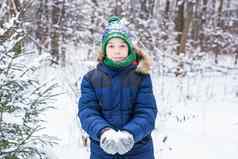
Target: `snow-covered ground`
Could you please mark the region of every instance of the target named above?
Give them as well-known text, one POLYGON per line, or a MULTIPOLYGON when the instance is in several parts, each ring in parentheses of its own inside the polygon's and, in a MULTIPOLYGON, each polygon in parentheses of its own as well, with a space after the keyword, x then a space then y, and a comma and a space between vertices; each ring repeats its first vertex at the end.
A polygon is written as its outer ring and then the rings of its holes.
MULTIPOLYGON (((237 158, 238 154, 238 135, 237 137, 238 129, 238 110, 237 103, 238 105, 238 100, 234 101, 226 100, 221 101, 217 101, 190 103, 186 106, 187 111, 181 110, 178 106, 176 112, 183 114, 194 113, 194 118, 187 119, 178 122, 176 118, 171 116, 165 121, 159 121, 156 129, 153 134, 155 145, 157 152, 156 154, 158 159, 171 159, 175 158, 180 159, 187 159, 191 158, 196 159, 219 159, 226 158, 233 159, 237 158), (167 138, 165 141, 165 136, 167 138)), ((180 116, 180 119, 183 119, 183 116, 180 116)), ((184 107, 181 104, 180 107, 184 107)))

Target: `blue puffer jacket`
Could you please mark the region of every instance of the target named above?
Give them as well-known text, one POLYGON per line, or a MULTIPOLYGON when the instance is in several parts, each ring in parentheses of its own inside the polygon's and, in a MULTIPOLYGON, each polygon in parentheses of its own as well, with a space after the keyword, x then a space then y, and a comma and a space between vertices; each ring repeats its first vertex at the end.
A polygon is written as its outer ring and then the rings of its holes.
POLYGON ((112 70, 103 64, 98 64, 97 68, 87 73, 83 78, 81 85, 81 96, 79 102, 79 114, 78 112, 82 127, 89 135, 91 140, 90 144, 91 154, 90 159, 114 159, 118 158, 123 159, 154 159, 154 153, 151 132, 154 128, 155 120, 157 113, 157 108, 152 89, 151 79, 149 74, 138 74, 135 70, 137 66, 132 64, 126 68, 118 70, 112 70), (106 127, 110 127, 116 130, 125 130, 129 132, 133 135, 135 142, 133 149, 124 155, 115 154, 117 155, 109 155, 102 150, 99 145, 101 130, 106 127))

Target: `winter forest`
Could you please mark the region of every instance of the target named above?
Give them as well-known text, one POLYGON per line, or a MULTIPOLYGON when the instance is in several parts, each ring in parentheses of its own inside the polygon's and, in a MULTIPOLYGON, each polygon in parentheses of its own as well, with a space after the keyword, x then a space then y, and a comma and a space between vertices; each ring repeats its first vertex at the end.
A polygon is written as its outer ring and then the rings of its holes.
POLYGON ((0 158, 5 159, 89 159, 89 139, 87 133, 82 130, 77 114, 81 80, 84 74, 96 66, 96 52, 101 46, 101 35, 109 17, 113 15, 120 16, 133 34, 133 40, 137 42, 139 46, 152 56, 154 61, 151 73, 153 89, 158 107, 158 113, 155 128, 152 134, 156 159, 236 159, 238 155, 238 88, 238 0, 233 0, 0 0, 0 158))

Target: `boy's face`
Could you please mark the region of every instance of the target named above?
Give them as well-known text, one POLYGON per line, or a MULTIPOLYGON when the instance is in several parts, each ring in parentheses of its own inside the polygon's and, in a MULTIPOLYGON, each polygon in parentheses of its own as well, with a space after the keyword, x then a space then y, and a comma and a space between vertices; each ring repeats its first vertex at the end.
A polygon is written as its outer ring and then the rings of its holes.
POLYGON ((128 54, 128 46, 122 39, 118 38, 114 38, 110 39, 106 47, 106 51, 107 57, 114 61, 119 62, 117 61, 121 61, 127 58, 128 54))

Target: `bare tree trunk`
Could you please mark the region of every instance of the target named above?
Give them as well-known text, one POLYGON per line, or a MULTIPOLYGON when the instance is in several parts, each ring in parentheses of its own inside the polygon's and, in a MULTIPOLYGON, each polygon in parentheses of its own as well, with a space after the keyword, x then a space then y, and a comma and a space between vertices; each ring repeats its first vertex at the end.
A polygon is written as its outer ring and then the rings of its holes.
POLYGON ((140 0, 141 6, 141 10, 146 13, 147 12, 146 1, 148 0, 140 0))
POLYGON ((20 5, 21 7, 19 0, 10 0, 9 2, 10 6, 9 4, 10 8, 10 12, 12 17, 15 16, 16 16, 17 12, 21 11, 20 10, 20 5))
MULTIPOLYGON (((50 24, 49 22, 47 26, 44 22, 45 25, 44 34, 43 46, 46 46, 44 47, 49 48, 50 46, 50 24)), ((46 18, 47 23, 48 21, 52 21, 50 20, 49 11, 50 13, 49 9, 49 5, 48 7, 49 3, 48 4, 49 0, 44 0, 44 11, 43 11, 46 18)))
POLYGON ((148 17, 152 18, 154 15, 154 14, 155 0, 149 0, 148 3, 149 3, 148 6, 148 11, 150 16, 148 17))
POLYGON ((154 16, 154 12, 155 4, 156 3, 155 0, 140 0, 141 10, 142 11, 141 14, 141 18, 144 19, 148 19, 154 16))
POLYGON ((65 15, 65 0, 63 0, 62 5, 61 12, 60 27, 60 42, 61 40, 60 45, 60 52, 61 66, 64 67, 65 67, 66 63, 66 55, 65 40, 65 36, 64 32, 63 28, 64 30, 65 15))
POLYGON ((148 7, 147 2, 149 1, 145 0, 140 0, 141 11, 140 16, 141 19, 148 19, 150 15, 149 10, 148 12, 148 8, 147 5, 148 7))
MULTIPOLYGON (((201 0, 196 0, 196 5, 194 15, 194 19, 192 25, 192 37, 195 42, 199 41, 198 40, 199 32, 201 22, 201 18, 203 18, 199 16, 200 8, 200 6, 201 0)), ((197 46, 198 45, 194 46, 197 47, 197 46)))
POLYGON ((155 5, 155 1, 153 0, 140 0, 141 12, 140 17, 143 19, 148 19, 152 17, 154 13, 153 12, 155 5))
POLYGON ((203 0, 202 11, 202 15, 201 13, 202 17, 201 16, 202 19, 202 24, 205 24, 207 15, 207 6, 208 0, 203 0))
POLYGON ((117 16, 122 16, 123 9, 122 8, 123 3, 122 0, 116 0, 115 4, 116 2, 116 5, 114 9, 114 14, 117 16))
POLYGON ((179 53, 184 53, 185 55, 186 44, 189 30, 190 24, 192 20, 193 16, 193 4, 194 6, 193 2, 186 2, 188 3, 187 6, 187 16, 185 20, 185 24, 183 30, 181 38, 180 48, 179 53))
POLYGON ((133 17, 137 16, 136 15, 136 11, 134 5, 135 7, 134 0, 130 0, 130 15, 129 13, 130 19, 132 19, 133 22, 133 17))
POLYGON ((55 0, 52 5, 52 12, 51 17, 52 15, 51 20, 52 20, 51 29, 52 29, 50 34, 51 42, 51 51, 52 59, 52 63, 59 64, 59 57, 60 59, 59 50, 59 41, 60 37, 59 30, 59 24, 60 18, 59 20, 60 14, 60 8, 59 4, 57 0, 55 0))
MULTIPOLYGON (((176 39, 177 39, 179 45, 181 42, 181 33, 183 32, 184 24, 184 1, 180 4, 178 4, 178 9, 177 14, 175 18, 175 29, 178 34, 176 39)), ((177 55, 181 54, 180 53, 180 46, 178 46, 177 49, 177 55)))
POLYGON ((200 43, 201 51, 204 51, 204 38, 205 34, 204 36, 204 30, 206 22, 207 16, 207 4, 208 0, 203 0, 202 10, 201 19, 201 30, 200 39, 200 43))
MULTIPOLYGON (((232 21, 233 16, 232 18, 231 4, 231 0, 227 0, 226 8, 227 12, 226 17, 230 23, 230 21, 232 21)), ((230 27, 228 24, 228 28, 230 31, 230 27)), ((238 10, 237 11, 238 13, 238 10)))
POLYGON ((214 60, 215 64, 218 64, 218 51, 220 50, 218 46, 215 48, 215 62, 214 60))
POLYGON ((228 16, 232 15, 229 13, 231 13, 230 8, 231 10, 231 0, 227 0, 227 1, 226 5, 227 3, 226 8, 228 9, 229 15, 228 16))
MULTIPOLYGON (((16 17, 19 12, 20 12, 21 8, 21 4, 19 0, 11 0, 7 1, 9 2, 9 7, 10 15, 9 13, 10 17, 8 18, 12 17, 16 17)), ((19 43, 18 41, 13 49, 14 50, 16 54, 20 54, 22 52, 23 44, 24 44, 23 41, 19 41, 19 43)), ((14 33, 10 30, 9 29, 8 36, 10 36, 14 33)))
POLYGON ((235 65, 237 65, 238 61, 238 49, 236 49, 235 54, 235 65))
POLYGON ((170 0, 166 0, 165 13, 166 17, 170 16, 169 15, 170 7, 170 0))
POLYGON ((36 23, 36 31, 35 33, 37 41, 40 44, 36 47, 38 47, 38 53, 41 54, 42 52, 42 47, 45 48, 49 48, 49 41, 50 39, 49 34, 50 22, 49 15, 49 11, 48 0, 41 0, 38 5, 39 5, 38 11, 36 11, 35 15, 37 20, 36 23))
POLYGON ((217 25, 220 27, 224 26, 223 25, 223 20, 221 19, 223 10, 223 6, 224 0, 220 0, 220 4, 218 10, 218 20, 217 25))
POLYGON ((216 19, 217 21, 216 17, 215 13, 216 15, 216 6, 217 0, 212 0, 212 9, 210 10, 212 10, 208 16, 213 18, 209 19, 211 22, 214 28, 215 27, 217 26, 216 19))
MULTIPOLYGON (((177 52, 176 50, 177 55, 180 55, 180 49, 181 39, 182 35, 181 37, 184 27, 184 6, 185 2, 183 1, 178 0, 177 2, 176 0, 176 10, 178 6, 177 14, 175 18, 175 29, 178 34, 176 39, 177 39, 179 46, 177 46, 177 52)), ((177 78, 178 77, 183 76, 183 68, 184 66, 182 62, 182 59, 179 59, 179 61, 177 65, 175 74, 177 78)), ((182 58, 181 56, 180 58, 182 58)))
POLYGON ((35 15, 37 20, 36 24, 37 26, 35 34, 36 36, 37 41, 40 45, 39 47, 37 44, 38 53, 40 56, 42 52, 42 48, 40 46, 41 46, 43 38, 43 27, 41 27, 45 25, 41 24, 44 22, 42 22, 43 8, 43 1, 39 1, 40 5, 39 3, 39 8, 35 15))
POLYGON ((153 12, 155 18, 158 19, 159 15, 159 14, 160 0, 155 0, 154 12, 153 10, 154 14, 153 12))

